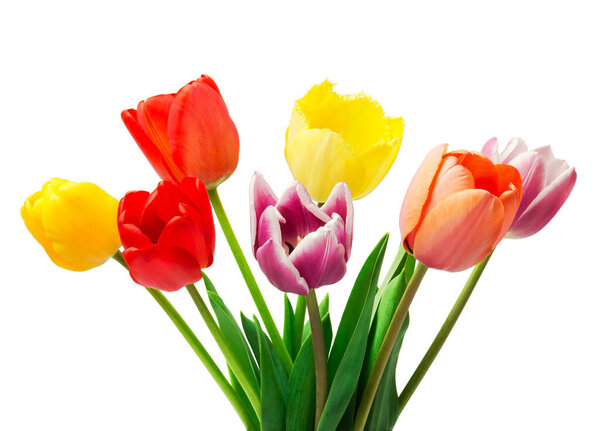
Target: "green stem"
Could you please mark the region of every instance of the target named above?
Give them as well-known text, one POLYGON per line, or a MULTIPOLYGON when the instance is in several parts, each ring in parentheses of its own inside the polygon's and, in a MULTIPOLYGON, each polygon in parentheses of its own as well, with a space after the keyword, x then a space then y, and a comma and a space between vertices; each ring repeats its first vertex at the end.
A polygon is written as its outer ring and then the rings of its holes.
POLYGON ((309 293, 306 297, 306 304, 309 316, 311 331, 314 356, 315 366, 316 388, 316 400, 315 423, 315 429, 317 429, 324 406, 327 399, 328 391, 327 360, 325 349, 324 336, 317 298, 314 289, 309 289, 309 293))
POLYGON ((362 431, 365 427, 372 404, 383 373, 408 311, 409 307, 428 268, 428 267, 419 262, 407 287, 396 309, 382 343, 366 385, 356 415, 354 431, 362 431))
POLYGON ((200 313, 206 325, 223 354, 233 373, 239 381, 251 404, 257 415, 260 415, 260 398, 256 388, 242 366, 238 357, 234 354, 215 320, 209 310, 206 304, 194 284, 189 284, 186 288, 200 313))
POLYGON ((293 365, 291 357, 287 350, 270 312, 238 242, 227 217, 216 189, 208 190, 208 194, 218 220, 242 275, 247 285, 251 295, 255 303, 260 316, 271 339, 274 348, 288 375, 290 374, 293 365))
MULTIPOLYGON (((235 391, 209 354, 182 317, 164 295, 156 289, 146 288, 146 290, 157 302, 177 328, 205 366, 234 408, 247 429, 257 430, 258 429, 253 422, 251 417, 244 407, 235 391)), ((120 251, 116 252, 113 258, 127 269, 129 269, 120 251)))
POLYGON ((398 415, 401 413, 418 386, 444 344, 449 335, 462 312, 474 289, 493 252, 493 250, 483 261, 476 265, 458 298, 434 340, 411 377, 399 397, 399 408, 398 415))

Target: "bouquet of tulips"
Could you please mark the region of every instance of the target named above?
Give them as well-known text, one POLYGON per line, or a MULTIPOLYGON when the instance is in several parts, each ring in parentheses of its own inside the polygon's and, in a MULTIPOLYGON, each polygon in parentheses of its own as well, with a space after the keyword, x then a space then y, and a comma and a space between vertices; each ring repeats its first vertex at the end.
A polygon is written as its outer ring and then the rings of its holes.
POLYGON ((436 146, 424 157, 407 190, 398 219, 402 238, 398 253, 384 276, 380 275, 389 235, 376 242, 357 277, 336 329, 329 313, 329 297, 317 298, 316 289, 342 280, 351 254, 354 224, 353 201, 369 194, 389 171, 399 150, 403 133, 403 118, 386 116, 378 103, 366 95, 338 95, 328 80, 314 87, 295 104, 286 137, 285 156, 296 182, 276 194, 262 175, 255 172, 249 183, 250 245, 241 248, 216 190, 235 170, 238 162, 239 136, 216 83, 205 75, 173 93, 151 97, 122 112, 123 123, 162 180, 153 191, 131 191, 118 201, 93 183, 79 183, 53 178, 25 201, 21 213, 27 228, 57 266, 78 272, 100 266, 111 257, 127 269, 133 281, 147 290, 179 330, 232 405, 246 429, 280 431, 391 430, 453 328, 498 243, 504 238, 522 238, 535 234, 552 219, 568 197, 576 182, 576 170, 554 156, 549 146, 529 151, 521 139, 512 139, 501 153, 495 138, 488 141, 480 151, 448 150, 447 145, 436 146), (460 271, 475 267, 440 331, 402 391, 396 387, 396 364, 409 323, 408 310, 428 269, 460 271), (215 235, 214 212, 257 309, 259 316, 232 313, 217 288, 218 272, 209 279, 204 270, 213 264, 215 235), (165 294, 185 287, 226 361, 227 369, 221 370, 165 294), (281 332, 271 315, 244 253, 251 253, 269 282, 284 293, 284 320, 281 332), (203 280, 202 294, 194 283, 203 280))

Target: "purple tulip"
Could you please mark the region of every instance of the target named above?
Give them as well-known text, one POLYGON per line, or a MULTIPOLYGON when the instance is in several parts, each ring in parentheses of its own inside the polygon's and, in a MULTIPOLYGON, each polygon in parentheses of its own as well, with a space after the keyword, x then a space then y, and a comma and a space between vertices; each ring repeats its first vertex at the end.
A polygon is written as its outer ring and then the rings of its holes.
POLYGON ((250 183, 250 212, 252 249, 261 269, 273 285, 282 291, 305 295, 312 289, 338 282, 345 274, 352 243, 353 207, 350 190, 345 183, 337 183, 326 202, 320 207, 313 202, 304 185, 296 182, 286 189, 279 200, 261 174, 255 172, 250 183))
POLYGON ((517 168, 521 176, 523 184, 523 191, 521 203, 506 237, 511 238, 523 238, 533 235, 543 228, 555 215, 569 196, 575 184, 577 176, 575 169, 562 160, 555 158, 550 147, 546 146, 529 151, 523 140, 518 137, 510 140, 503 152, 499 155, 497 138, 492 138, 483 146, 482 153, 496 163, 509 164, 517 168))

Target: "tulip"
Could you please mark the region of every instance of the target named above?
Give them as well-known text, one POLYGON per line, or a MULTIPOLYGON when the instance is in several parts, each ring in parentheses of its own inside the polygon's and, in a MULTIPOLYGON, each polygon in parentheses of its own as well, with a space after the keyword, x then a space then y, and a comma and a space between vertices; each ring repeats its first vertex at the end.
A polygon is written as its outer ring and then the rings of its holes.
POLYGON ((386 117, 379 103, 365 95, 340 95, 333 91, 333 84, 325 80, 322 84, 316 85, 302 98, 296 102, 287 132, 285 154, 291 173, 296 180, 305 185, 311 196, 319 202, 324 202, 335 185, 340 182, 346 182, 354 199, 358 199, 367 195, 379 184, 390 168, 396 158, 402 139, 404 122, 401 117, 386 117))
POLYGON ((400 212, 400 226, 404 248, 428 267, 450 271, 461 271, 478 263, 492 251, 508 230, 517 211, 521 199, 522 185, 519 173, 513 166, 493 163, 481 154, 464 151, 455 151, 446 154, 447 144, 434 147, 426 157, 409 186, 400 212))
POLYGON ((60 267, 74 271, 84 271, 99 266, 116 253, 120 245, 116 222, 118 201, 96 185, 88 182, 78 183, 56 178, 54 178, 44 184, 41 191, 35 193, 28 198, 21 209, 21 215, 28 230, 44 249, 52 261, 60 267))
POLYGON ((353 204, 348 186, 343 183, 337 184, 323 206, 319 208, 311 199, 309 193, 303 185, 297 182, 287 188, 279 200, 261 174, 255 172, 250 185, 250 210, 252 249, 261 269, 273 285, 282 291, 307 295, 309 290, 338 282, 344 275, 352 244, 353 204))
POLYGON ((198 177, 211 190, 229 177, 238 165, 239 141, 238 133, 216 84, 210 77, 203 75, 200 79, 191 82, 183 87, 175 94, 157 95, 139 103, 136 109, 124 110, 121 115, 123 122, 148 160, 161 178, 179 182, 187 175, 198 177))
POLYGON ((142 286, 168 291, 175 291, 202 278, 202 269, 212 265, 215 243, 215 233, 211 210, 206 189, 202 182, 194 177, 186 177, 178 184, 167 180, 160 182, 154 192, 140 191, 128 192, 120 201, 118 211, 118 229, 124 248, 123 256, 129 267, 130 274, 134 281, 142 286))
POLYGON ((567 164, 564 160, 556 159, 553 154, 550 145, 529 151, 523 140, 519 138, 511 139, 503 152, 499 155, 497 138, 492 138, 483 146, 482 153, 496 163, 505 163, 517 167, 523 181, 523 196, 518 210, 511 226, 506 235, 509 238, 522 238, 530 236, 538 232, 553 218, 569 196, 575 184, 577 177, 575 169, 567 164))

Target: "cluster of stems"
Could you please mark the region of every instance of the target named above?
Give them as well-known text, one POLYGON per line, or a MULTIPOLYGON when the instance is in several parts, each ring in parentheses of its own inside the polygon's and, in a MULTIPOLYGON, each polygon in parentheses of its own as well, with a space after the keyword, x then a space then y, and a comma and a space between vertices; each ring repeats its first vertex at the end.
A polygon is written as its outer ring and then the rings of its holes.
MULTIPOLYGON (((192 348, 223 392, 238 414, 246 429, 259 431, 260 427, 260 395, 252 384, 250 378, 244 371, 240 359, 236 357, 203 299, 193 283, 186 288, 211 334, 222 352, 231 371, 240 383, 250 402, 252 410, 248 409, 218 366, 185 321, 161 291, 150 288, 146 289, 165 312, 192 348)), ((366 425, 370 410, 386 366, 411 304, 428 268, 423 263, 418 263, 393 316, 378 353, 357 409, 354 424, 354 431, 362 431, 366 425)), ((207 191, 217 218, 271 341, 274 349, 287 374, 291 373, 293 362, 229 222, 216 189, 207 191)), ((434 340, 399 396, 398 401, 400 414, 435 359, 463 310, 491 256, 491 252, 484 260, 475 267, 457 300, 434 340)), ((315 428, 317 428, 328 394, 327 355, 325 349, 324 334, 315 291, 311 289, 305 299, 311 331, 315 363, 316 393, 315 428)), ((120 250, 112 257, 126 268, 128 268, 120 250)))

